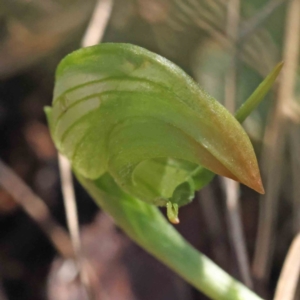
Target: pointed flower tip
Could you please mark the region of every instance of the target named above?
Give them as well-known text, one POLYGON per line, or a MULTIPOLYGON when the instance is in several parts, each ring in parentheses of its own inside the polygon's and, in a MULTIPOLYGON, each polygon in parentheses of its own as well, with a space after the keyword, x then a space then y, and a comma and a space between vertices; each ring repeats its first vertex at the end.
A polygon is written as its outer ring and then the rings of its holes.
POLYGON ((277 68, 281 68, 279 69, 281 70, 284 64, 284 61, 282 61, 277 64, 277 68))
POLYGON ((269 76, 272 75, 276 78, 274 79, 276 79, 284 65, 284 62, 282 61, 278 63, 273 70, 269 76))
POLYGON ((265 191, 260 177, 258 177, 260 178, 251 184, 247 184, 247 186, 259 193, 261 194, 265 194, 265 191))
POLYGON ((254 190, 261 194, 265 194, 265 191, 263 186, 261 182, 258 186, 257 184, 257 186, 254 190))

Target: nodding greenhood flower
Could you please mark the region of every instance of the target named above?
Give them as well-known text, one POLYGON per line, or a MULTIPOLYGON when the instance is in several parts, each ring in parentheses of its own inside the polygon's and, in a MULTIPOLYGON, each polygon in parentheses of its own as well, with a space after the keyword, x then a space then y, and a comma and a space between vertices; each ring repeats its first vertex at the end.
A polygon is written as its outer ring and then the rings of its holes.
POLYGON ((86 178, 95 179, 109 173, 123 190, 143 201, 161 206, 168 206, 168 213, 175 224, 178 207, 191 201, 195 191, 211 179, 212 174, 204 169, 240 182, 260 193, 264 193, 257 161, 252 145, 246 133, 237 120, 218 102, 206 93, 187 75, 179 67, 162 57, 139 47, 127 44, 103 44, 78 50, 64 58, 57 69, 54 96, 52 107, 46 109, 53 139, 60 152, 69 158, 74 169, 86 178))

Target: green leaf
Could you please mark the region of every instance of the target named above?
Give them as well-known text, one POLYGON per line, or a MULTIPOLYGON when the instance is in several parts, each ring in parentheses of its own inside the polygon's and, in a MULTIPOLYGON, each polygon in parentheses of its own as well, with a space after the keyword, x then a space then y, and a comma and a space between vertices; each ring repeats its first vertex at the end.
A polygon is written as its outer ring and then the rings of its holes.
POLYGON ((271 72, 257 88, 251 95, 238 110, 235 115, 236 119, 241 123, 245 120, 250 113, 256 108, 263 99, 270 89, 278 76, 283 66, 283 62, 277 64, 273 70, 271 72))
POLYGON ((200 168, 207 168, 213 172, 239 181, 258 191, 263 192, 257 161, 251 144, 247 135, 239 123, 225 108, 199 88, 197 84, 179 68, 169 61, 140 47, 127 44, 103 44, 92 47, 81 49, 67 56, 60 64, 57 70, 53 104, 50 119, 52 136, 59 150, 70 159, 74 168, 86 178, 95 179, 108 172, 122 189, 128 193, 146 202, 158 205, 165 205, 169 201, 181 205, 189 202, 196 186, 200 182, 196 175, 200 168))

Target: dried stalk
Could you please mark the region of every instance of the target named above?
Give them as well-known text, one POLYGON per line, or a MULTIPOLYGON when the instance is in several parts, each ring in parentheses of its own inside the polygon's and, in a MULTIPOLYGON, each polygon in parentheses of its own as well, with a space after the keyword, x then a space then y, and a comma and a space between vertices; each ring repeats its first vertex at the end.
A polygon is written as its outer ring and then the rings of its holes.
POLYGON ((299 257, 300 249, 300 232, 294 239, 291 245, 285 260, 276 289, 275 296, 274 300, 294 300, 297 287, 298 280, 300 273, 300 255, 299 257))
POLYGON ((300 178, 300 159, 299 155, 300 151, 300 138, 299 129, 300 119, 297 125, 292 123, 290 127, 289 138, 289 145, 291 156, 292 181, 293 188, 292 192, 293 198, 293 230, 296 235, 300 230, 300 184, 299 186, 300 178))
MULTIPOLYGON (((249 261, 244 237, 242 227, 242 223, 240 214, 239 195, 239 184, 229 179, 223 179, 226 201, 227 217, 232 246, 234 250, 242 280, 248 287, 252 288, 252 281, 250 272, 249 261)), ((232 46, 233 48, 230 67, 229 67, 225 81, 225 98, 224 102, 227 109, 233 113, 235 110, 237 83, 238 46, 237 42, 239 30, 240 16, 240 0, 229 0, 227 7, 227 25, 226 32, 228 39, 232 41, 232 46)))
POLYGON ((237 261, 239 270, 242 280, 249 288, 253 288, 253 284, 250 271, 250 267, 246 244, 244 235, 243 230, 243 225, 241 220, 239 198, 239 184, 232 180, 223 177, 223 183, 226 200, 227 216, 229 231, 229 233, 234 251, 237 261))
MULTIPOLYGON (((85 257, 82 248, 80 238, 78 216, 75 195, 72 177, 71 167, 69 161, 60 154, 59 155, 59 163, 63 195, 67 219, 68 226, 70 233, 74 250, 76 255, 76 258, 80 273, 81 282, 85 290, 88 299, 96 299, 94 292, 89 279, 88 269, 86 266, 85 257)), ((82 40, 82 46, 85 47, 94 45, 100 42, 104 34, 112 9, 113 1, 111 0, 98 0, 86 31, 82 40)))
POLYGON ((254 274, 259 280, 266 281, 268 280, 273 253, 271 248, 275 241, 274 228, 277 215, 277 210, 279 197, 281 176, 281 168, 285 141, 284 138, 286 130, 286 116, 285 111, 288 111, 293 102, 297 68, 298 64, 299 48, 300 18, 300 2, 297 0, 291 0, 288 9, 286 18, 285 41, 283 59, 285 63, 278 91, 278 96, 274 114, 271 121, 267 127, 265 138, 265 145, 263 155, 263 160, 266 164, 266 176, 267 180, 266 189, 266 196, 262 201, 260 213, 258 232, 253 267, 254 274))
POLYGON ((224 234, 224 227, 221 221, 221 215, 216 202, 217 200, 210 185, 209 185, 199 191, 197 197, 198 202, 201 213, 203 216, 204 220, 208 233, 211 243, 211 247, 213 254, 214 260, 220 265, 226 265, 227 262, 228 252, 226 241, 226 238, 224 234))

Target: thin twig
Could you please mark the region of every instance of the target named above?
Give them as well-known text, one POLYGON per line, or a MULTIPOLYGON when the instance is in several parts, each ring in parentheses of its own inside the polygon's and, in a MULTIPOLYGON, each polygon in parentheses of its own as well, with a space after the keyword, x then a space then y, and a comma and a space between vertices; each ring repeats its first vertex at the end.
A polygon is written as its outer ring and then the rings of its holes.
POLYGON ((280 276, 276 289, 275 296, 274 300, 292 300, 294 299, 297 288, 298 281, 300 273, 300 255, 299 257, 300 249, 300 232, 294 239, 291 245, 285 260, 280 276))
POLYGON ((81 257, 81 248, 78 219, 74 189, 73 185, 71 169, 68 160, 63 156, 59 153, 59 168, 61 179, 61 183, 64 202, 66 213, 67 224, 69 229, 72 242, 73 248, 77 257, 81 257))
MULTIPOLYGON (((59 164, 62 184, 62 188, 65 205, 67 216, 68 225, 73 243, 74 250, 79 256, 81 251, 79 228, 77 211, 74 188, 73 184, 72 177, 71 169, 69 161, 63 156, 59 153, 59 164)), ((105 30, 112 8, 113 0, 98 0, 89 24, 82 40, 82 46, 85 47, 97 44, 101 40, 105 30)))
MULTIPOLYGON (((67 218, 68 228, 69 229, 73 246, 76 256, 77 263, 80 271, 80 276, 81 282, 86 292, 88 299, 94 299, 95 297, 93 289, 91 285, 83 251, 82 250, 81 242, 80 238, 78 216, 74 188, 70 163, 65 157, 59 154, 59 163, 63 196, 67 218)), ((88 26, 82 40, 82 46, 85 47, 97 44, 100 42, 103 36, 112 10, 113 2, 112 0, 98 0, 88 26)))
POLYGON ((263 161, 266 162, 266 176, 267 180, 266 189, 266 196, 261 205, 257 239, 253 267, 254 276, 263 281, 267 281, 269 274, 271 261, 273 255, 271 246, 274 242, 275 238, 274 231, 274 226, 277 215, 277 209, 279 197, 281 172, 280 167, 282 163, 284 144, 284 138, 286 130, 286 116, 285 112, 293 103, 297 66, 298 68, 299 45, 300 21, 300 4, 299 0, 291 0, 288 9, 286 18, 285 41, 283 59, 285 63, 282 74, 281 80, 278 91, 278 96, 274 114, 271 121, 267 127, 265 138, 265 145, 263 155, 263 161))
POLYGON ((78 218, 76 201, 73 182, 72 177, 71 167, 69 162, 63 155, 59 154, 58 158, 61 181, 62 190, 66 215, 67 223, 70 234, 73 247, 75 253, 75 257, 77 265, 79 272, 81 283, 85 293, 85 297, 90 300, 95 299, 94 291, 90 283, 89 273, 88 271, 87 264, 84 253, 82 251, 79 229, 79 225, 78 218))
POLYGON ((63 257, 68 258, 73 258, 74 254, 71 241, 68 235, 65 231, 52 217, 47 206, 45 205, 44 201, 37 196, 13 171, 10 167, 7 166, 4 162, 0 160, 0 185, 9 193, 13 196, 15 200, 22 208, 40 227, 52 243, 57 250, 63 257))

